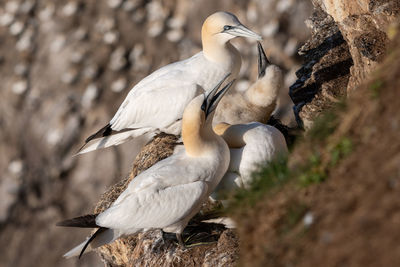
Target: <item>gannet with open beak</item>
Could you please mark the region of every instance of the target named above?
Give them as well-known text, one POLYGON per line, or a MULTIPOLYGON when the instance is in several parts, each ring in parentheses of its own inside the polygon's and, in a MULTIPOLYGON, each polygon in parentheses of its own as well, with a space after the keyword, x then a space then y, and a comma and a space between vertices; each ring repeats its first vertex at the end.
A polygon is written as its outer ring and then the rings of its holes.
POLYGON ((283 84, 283 75, 281 69, 277 66, 271 63, 266 56, 261 43, 258 42, 258 80, 250 86, 245 92, 232 92, 223 99, 218 107, 214 121, 214 125, 223 122, 231 124, 236 124, 254 122, 266 123, 275 109, 277 104, 278 97, 283 84))
POLYGON ((252 174, 262 166, 280 156, 284 156, 288 151, 285 139, 281 132, 273 126, 267 125, 257 122, 252 123, 232 125, 225 123, 221 123, 215 126, 214 131, 226 141, 230 149, 230 162, 228 170, 222 179, 215 191, 210 197, 215 200, 224 200, 227 195, 237 188, 248 188, 252 180, 252 174))
POLYGON ((229 164, 230 156, 228 147, 224 140, 212 130, 212 121, 216 106, 233 82, 233 80, 217 93, 216 92, 221 85, 222 81, 206 96, 202 94, 194 98, 184 110, 182 128, 182 136, 185 149, 157 163, 133 179, 126 189, 108 209, 97 215, 88 215, 65 221, 58 224, 60 226, 83 227, 94 227, 99 228, 90 238, 64 255, 65 257, 80 256, 85 252, 113 241, 121 236, 133 234, 144 230, 155 229, 161 229, 166 232, 176 233, 179 243, 184 246, 181 238, 181 234, 189 221, 200 209, 202 204, 214 190, 227 170, 229 164))
POLYGON ((110 122, 97 132, 86 139, 85 144, 78 154, 84 153, 98 149, 120 144, 139 136, 146 136, 148 141, 159 131, 176 135, 181 133, 181 120, 184 109, 191 100, 205 90, 207 94, 226 74, 231 73, 230 80, 236 79, 240 69, 241 63, 240 54, 229 41, 236 37, 245 37, 260 40, 261 36, 246 28, 233 14, 226 12, 216 12, 208 17, 203 24, 201 32, 202 40, 202 51, 188 59, 167 65, 150 74, 133 87, 110 122))

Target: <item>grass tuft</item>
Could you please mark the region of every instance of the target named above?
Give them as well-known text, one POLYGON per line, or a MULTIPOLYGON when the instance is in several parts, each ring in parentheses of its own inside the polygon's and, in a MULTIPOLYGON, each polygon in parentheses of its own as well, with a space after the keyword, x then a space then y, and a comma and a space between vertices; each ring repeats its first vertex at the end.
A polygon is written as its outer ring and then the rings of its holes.
POLYGON ((248 189, 241 188, 232 193, 229 204, 228 213, 238 208, 243 207, 253 206, 262 198, 276 192, 290 181, 294 181, 293 185, 301 187, 306 187, 324 182, 329 176, 330 169, 336 165, 353 151, 353 143, 349 137, 342 137, 339 141, 329 142, 333 140, 328 138, 334 133, 340 122, 339 112, 346 109, 346 101, 340 101, 335 107, 319 116, 316 120, 313 127, 308 134, 308 138, 313 143, 314 151, 308 159, 303 163, 297 166, 295 170, 288 167, 288 158, 279 159, 267 164, 258 171, 253 174, 253 180, 248 189))
POLYGON ((330 166, 334 166, 342 159, 347 156, 352 152, 353 148, 353 144, 351 140, 347 137, 343 137, 330 151, 330 166))
POLYGON ((231 206, 236 207, 242 205, 247 205, 245 204, 253 205, 263 196, 267 194, 273 190, 282 186, 291 179, 292 176, 287 163, 287 157, 278 159, 267 164, 258 171, 253 174, 253 180, 250 185, 249 189, 238 189, 233 195, 230 207, 231 206))
POLYGON ((325 169, 323 167, 321 157, 319 153, 313 153, 310 157, 307 164, 304 166, 302 172, 299 174, 298 179, 300 186, 305 187, 309 186, 309 185, 323 182, 327 178, 327 174, 325 169))

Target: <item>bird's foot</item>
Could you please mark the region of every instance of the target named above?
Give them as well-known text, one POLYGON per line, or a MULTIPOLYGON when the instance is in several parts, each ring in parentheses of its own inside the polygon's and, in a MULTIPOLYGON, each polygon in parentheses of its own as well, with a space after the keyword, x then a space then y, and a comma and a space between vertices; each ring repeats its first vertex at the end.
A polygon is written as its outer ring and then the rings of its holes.
POLYGON ((186 244, 186 248, 191 248, 199 246, 205 246, 215 244, 219 242, 216 241, 212 241, 208 242, 202 242, 194 243, 187 245, 186 244))
POLYGON ((184 242, 183 243, 182 235, 177 233, 176 236, 178 241, 181 248, 181 249, 185 250, 187 248, 184 242))

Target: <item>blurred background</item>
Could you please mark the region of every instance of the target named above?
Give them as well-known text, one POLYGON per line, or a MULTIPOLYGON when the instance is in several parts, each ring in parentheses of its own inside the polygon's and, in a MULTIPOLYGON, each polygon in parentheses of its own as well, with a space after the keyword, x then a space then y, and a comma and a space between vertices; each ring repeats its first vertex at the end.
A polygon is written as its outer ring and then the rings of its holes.
MULTIPOLYGON (((292 104, 288 95, 288 87, 296 80, 295 73, 301 62, 296 50, 303 44, 310 34, 304 22, 311 13, 312 5, 308 0, 251 0, 247 1, 179 0, 156 0, 152 1, 132 0, 72 0, 68 1, 40 0, 2 0, 0 4, 0 233, 0 266, 102 266, 99 258, 92 252, 79 261, 62 259, 62 254, 83 240, 89 230, 61 229, 54 226, 57 221, 89 213, 105 189, 127 175, 133 159, 129 144, 72 158, 87 136, 106 124, 112 117, 121 103, 135 83, 156 69, 171 62, 189 57, 201 50, 200 32, 202 23, 206 17, 216 11, 224 10, 236 14, 241 22, 264 37, 263 44, 270 61, 281 66, 285 74, 285 82, 276 116, 286 124, 293 125, 292 104)), ((257 52, 256 43, 238 39, 232 42, 242 54, 242 69, 236 90, 244 89, 257 78, 257 52)))

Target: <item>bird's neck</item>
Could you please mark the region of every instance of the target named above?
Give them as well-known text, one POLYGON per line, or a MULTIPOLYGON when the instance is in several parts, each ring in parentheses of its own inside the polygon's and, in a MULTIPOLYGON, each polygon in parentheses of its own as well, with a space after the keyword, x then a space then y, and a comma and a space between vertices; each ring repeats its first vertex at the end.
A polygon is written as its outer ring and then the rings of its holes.
POLYGON ((182 137, 186 152, 188 155, 196 157, 201 156, 213 149, 217 145, 219 137, 216 135, 212 129, 211 123, 206 122, 205 125, 186 123, 182 123, 182 137))
POLYGON ((283 83, 282 73, 278 66, 271 65, 267 68, 265 76, 260 78, 246 91, 245 95, 252 105, 264 108, 268 108, 275 105, 281 88, 283 83))
POLYGON ((229 148, 240 148, 244 146, 245 145, 244 136, 246 129, 247 128, 242 125, 236 125, 222 124, 218 124, 214 129, 218 135, 220 135, 225 141, 228 144, 229 148))
POLYGON ((203 33, 202 36, 202 44, 203 52, 206 58, 211 61, 222 64, 231 64, 232 60, 235 55, 234 50, 236 50, 230 43, 229 41, 225 42, 212 35, 203 33))

